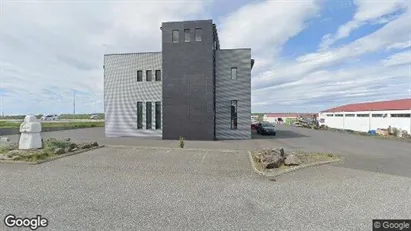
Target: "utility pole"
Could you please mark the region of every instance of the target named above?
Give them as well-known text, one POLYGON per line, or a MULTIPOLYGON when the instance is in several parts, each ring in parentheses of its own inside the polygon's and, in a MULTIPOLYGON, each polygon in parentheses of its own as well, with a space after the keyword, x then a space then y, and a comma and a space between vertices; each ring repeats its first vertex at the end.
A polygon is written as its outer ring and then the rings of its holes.
POLYGON ((2 115, 1 113, 2 117, 4 117, 3 102, 3 92, 0 92, 0 105, 1 111, 2 115))
POLYGON ((76 98, 75 93, 75 91, 73 91, 73 115, 77 114, 76 113, 75 108, 76 107, 75 102, 76 98))

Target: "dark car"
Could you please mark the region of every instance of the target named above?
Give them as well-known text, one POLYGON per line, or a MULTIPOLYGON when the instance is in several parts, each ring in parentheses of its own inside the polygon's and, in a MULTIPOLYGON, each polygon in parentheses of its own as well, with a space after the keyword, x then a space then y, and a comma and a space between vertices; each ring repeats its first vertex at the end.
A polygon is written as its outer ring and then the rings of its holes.
POLYGON ((273 124, 266 122, 262 122, 264 123, 259 123, 257 126, 257 132, 258 134, 267 135, 276 135, 276 131, 274 125, 271 125, 273 124))

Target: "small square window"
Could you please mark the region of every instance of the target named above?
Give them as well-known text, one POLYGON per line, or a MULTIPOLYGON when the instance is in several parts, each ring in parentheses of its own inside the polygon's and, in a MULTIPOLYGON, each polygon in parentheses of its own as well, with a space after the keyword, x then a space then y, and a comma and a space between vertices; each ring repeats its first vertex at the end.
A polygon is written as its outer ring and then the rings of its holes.
POLYGON ((235 67, 231 68, 231 79, 237 79, 237 69, 238 68, 235 67))
POLYGON ((142 70, 138 70, 137 73, 137 82, 142 82, 143 76, 142 70))
POLYGON ((151 70, 147 70, 146 73, 146 81, 152 81, 152 71, 151 70))
POLYGON ((172 42, 174 43, 178 43, 179 41, 179 31, 177 30, 173 30, 172 33, 172 42))
POLYGON ((186 42, 190 42, 190 29, 185 29, 184 32, 184 41, 186 42))
POLYGON ((196 28, 195 31, 195 40, 198 41, 202 41, 202 29, 200 28, 196 28))
POLYGON ((161 70, 156 70, 155 73, 155 81, 161 81, 161 70))

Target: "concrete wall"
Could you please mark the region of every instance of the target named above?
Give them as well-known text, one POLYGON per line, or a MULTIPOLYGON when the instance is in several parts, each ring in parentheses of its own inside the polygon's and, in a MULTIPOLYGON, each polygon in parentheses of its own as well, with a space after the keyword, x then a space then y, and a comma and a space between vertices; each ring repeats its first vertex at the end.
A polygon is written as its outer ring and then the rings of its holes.
POLYGON ((367 111, 351 112, 342 112, 328 113, 324 112, 319 114, 319 120, 324 119, 324 123, 320 123, 332 128, 343 129, 347 129, 357 131, 367 132, 370 130, 375 130, 379 128, 388 128, 389 126, 399 128, 405 130, 410 134, 411 121, 411 117, 392 117, 391 114, 410 114, 411 110, 400 110, 396 111, 371 111, 371 113, 367 111), (372 114, 384 114, 388 115, 385 118, 381 117, 373 117, 372 114), (357 114, 366 114, 370 116, 364 117, 358 117, 357 114), (347 114, 354 114, 354 117, 347 116, 347 114), (339 114, 345 115, 342 117, 338 117, 339 114), (328 115, 334 115, 332 116, 326 116, 328 115))
POLYGON ((217 50, 216 53, 216 139, 251 139, 251 54, 251 49, 233 49, 231 50, 217 50), (231 100, 237 100, 237 129, 233 130, 231 128, 231 100), (231 79, 231 67, 237 67, 237 79, 231 79))
POLYGON ((146 136, 161 137, 162 131, 155 129, 155 102, 162 101, 162 81, 155 81, 155 70, 162 70, 162 57, 161 52, 153 52, 151 53, 146 53, 107 55, 104 56, 104 93, 105 127, 105 133, 106 137, 138 136, 146 136), (137 129, 137 102, 143 102, 143 129, 137 129), (146 129, 146 102, 152 102, 152 129, 146 129), (146 70, 152 70, 152 81, 146 83, 146 70), (143 74, 143 82, 137 82, 137 70, 142 70, 143 74))
POLYGON ((201 20, 202 21, 167 22, 162 24, 162 61, 164 74, 163 89, 163 139, 177 139, 181 136, 188 140, 214 140, 214 86, 213 63, 213 25, 211 20, 201 20), (196 28, 202 28, 202 41, 195 41, 194 32, 196 28), (179 30, 179 39, 178 43, 172 43, 172 30, 179 30), (190 29, 191 36, 189 42, 184 42, 184 29, 190 29))

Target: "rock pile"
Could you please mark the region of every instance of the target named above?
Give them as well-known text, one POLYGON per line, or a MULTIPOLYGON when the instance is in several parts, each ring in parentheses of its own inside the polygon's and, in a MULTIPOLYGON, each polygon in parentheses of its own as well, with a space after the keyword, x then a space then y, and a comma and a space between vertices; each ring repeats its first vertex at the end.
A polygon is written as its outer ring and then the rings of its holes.
POLYGON ((284 149, 280 148, 276 148, 278 149, 264 149, 256 152, 255 157, 257 162, 262 163, 263 167, 267 169, 278 168, 283 165, 289 166, 293 166, 302 164, 302 161, 298 158, 296 154, 290 153, 291 154, 285 153, 284 149))

